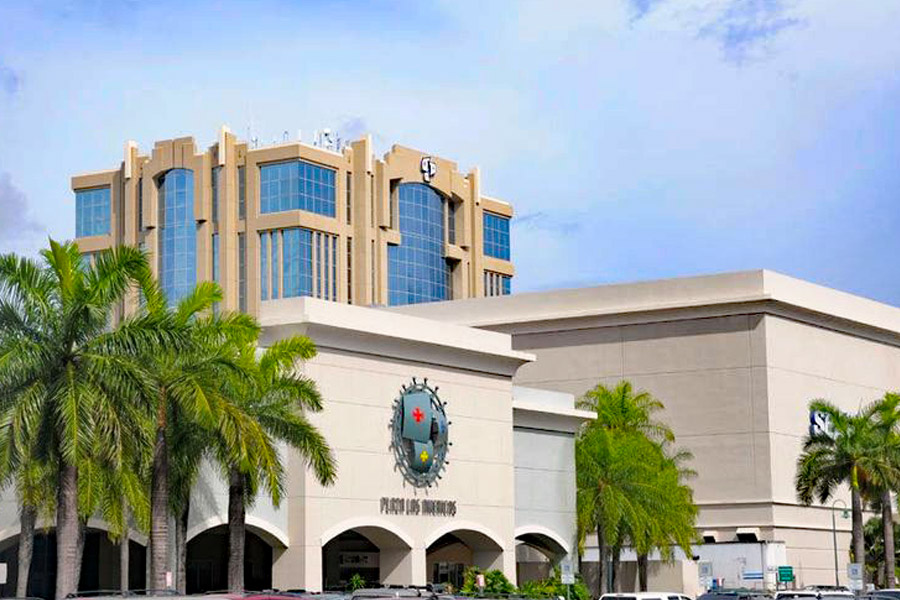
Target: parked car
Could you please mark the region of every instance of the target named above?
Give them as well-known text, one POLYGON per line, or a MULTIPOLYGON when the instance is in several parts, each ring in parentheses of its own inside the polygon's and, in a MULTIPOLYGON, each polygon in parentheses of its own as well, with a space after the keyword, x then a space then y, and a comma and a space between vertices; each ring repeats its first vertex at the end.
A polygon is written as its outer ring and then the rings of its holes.
POLYGON ((611 593, 602 595, 600 600, 693 600, 688 596, 679 592, 634 592, 632 593, 611 593))
POLYGON ((760 590, 738 589, 720 589, 705 593, 698 597, 698 600, 771 600, 771 596, 765 592, 760 590))

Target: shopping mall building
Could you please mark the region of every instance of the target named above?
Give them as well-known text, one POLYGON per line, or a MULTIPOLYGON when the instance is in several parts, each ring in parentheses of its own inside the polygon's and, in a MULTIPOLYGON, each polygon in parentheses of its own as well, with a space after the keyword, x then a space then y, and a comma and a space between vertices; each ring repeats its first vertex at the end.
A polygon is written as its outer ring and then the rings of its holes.
MULTIPOLYGON (((170 299, 178 299, 198 281, 217 280, 226 292, 222 308, 247 311, 261 319, 264 346, 287 335, 309 335, 320 354, 300 368, 321 388, 326 410, 313 417, 336 452, 340 476, 333 487, 319 486, 298 457, 288 452, 290 480, 286 497, 277 509, 261 498, 248 513, 247 588, 340 588, 356 572, 372 583, 458 582, 466 565, 500 569, 513 581, 544 576, 553 564, 576 554, 574 435, 591 415, 575 408, 575 399, 593 386, 627 379, 665 402, 664 419, 693 456, 695 499, 700 507, 697 544, 691 556, 651 568, 652 587, 694 592, 713 579, 730 587, 774 586, 776 567, 791 565, 800 585, 835 582, 831 505, 804 507, 797 502, 793 480, 802 437, 809 427, 808 401, 823 396, 850 410, 896 386, 900 378, 900 309, 765 271, 510 295, 510 204, 482 194, 478 169, 462 173, 454 162, 397 145, 377 159, 367 137, 344 145, 323 141, 252 148, 223 129, 212 146, 199 151, 191 137, 158 142, 148 155, 129 142, 117 169, 73 177, 78 243, 86 256, 119 243, 143 246, 170 299)), ((188 531, 187 590, 196 591, 225 588, 227 489, 210 468, 194 490, 188 531)), ((106 539, 103 522, 91 520, 86 540, 81 589, 114 587, 118 579, 117 549, 106 539)), ((0 511, 0 556, 14 585, 18 526, 15 496, 7 490, 0 511)), ((52 584, 52 529, 37 539, 30 595, 45 595, 52 584)), ((130 572, 132 587, 144 587, 146 538, 133 533, 130 572)), ((850 523, 838 513, 836 521, 840 581, 844 582, 850 523)), ((580 568, 589 576, 597 562, 594 541, 589 537, 580 568)), ((634 560, 626 553, 621 579, 626 590, 634 586, 634 560)))

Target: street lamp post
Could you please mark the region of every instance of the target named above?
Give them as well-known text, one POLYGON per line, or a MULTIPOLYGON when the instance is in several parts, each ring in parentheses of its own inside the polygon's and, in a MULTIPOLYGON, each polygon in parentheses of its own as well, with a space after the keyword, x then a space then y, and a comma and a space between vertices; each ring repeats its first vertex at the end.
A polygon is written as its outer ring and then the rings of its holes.
POLYGON ((839 569, 838 558, 837 541, 836 528, 835 511, 836 505, 840 502, 843 506, 844 514, 847 510, 847 505, 842 499, 836 499, 832 502, 831 509, 832 526, 833 536, 834 562, 835 586, 839 587, 839 569))

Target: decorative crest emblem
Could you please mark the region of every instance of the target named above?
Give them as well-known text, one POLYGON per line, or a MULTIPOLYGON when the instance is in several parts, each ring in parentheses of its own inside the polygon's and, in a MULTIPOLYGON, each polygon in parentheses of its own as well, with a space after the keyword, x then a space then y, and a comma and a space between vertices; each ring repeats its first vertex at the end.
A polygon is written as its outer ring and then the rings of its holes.
POLYGON ((446 457, 449 445, 448 436, 449 423, 445 411, 445 404, 440 399, 435 388, 429 386, 426 379, 419 383, 414 377, 411 385, 403 386, 400 396, 395 400, 391 424, 392 434, 392 446, 398 466, 405 479, 417 487, 429 487, 438 479, 447 462, 446 457))
POLYGON ((424 156, 420 162, 420 172, 421 170, 425 182, 431 182, 437 173, 437 162, 430 156, 424 156))

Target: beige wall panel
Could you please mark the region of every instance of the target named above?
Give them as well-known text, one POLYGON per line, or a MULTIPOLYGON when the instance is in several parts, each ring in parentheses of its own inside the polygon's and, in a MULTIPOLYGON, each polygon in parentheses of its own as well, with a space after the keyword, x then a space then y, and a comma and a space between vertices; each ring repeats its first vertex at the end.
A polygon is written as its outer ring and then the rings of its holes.
POLYGON ((824 378, 867 386, 875 390, 896 388, 900 379, 900 348, 878 343, 865 339, 769 315, 767 319, 769 364, 775 367, 819 376, 824 378))
POLYGON ((460 371, 422 367, 388 359, 371 359, 320 349, 320 355, 306 366, 307 374, 317 381, 321 392, 326 399, 363 405, 382 406, 385 401, 382 390, 390 390, 392 400, 400 395, 401 386, 411 383, 411 378, 415 377, 420 381, 427 376, 430 385, 439 386, 439 394, 446 403, 448 412, 462 417, 481 418, 501 422, 510 422, 512 418, 511 407, 508 398, 510 388, 508 380, 478 375, 460 371))
MULTIPOLYGON (((511 262, 484 255, 483 260, 483 268, 488 271, 493 271, 505 275, 514 276, 515 272, 514 266, 511 262)), ((476 249, 480 252, 483 252, 483 247, 476 249)))
POLYGON ((73 190, 85 189, 94 187, 109 186, 113 184, 114 178, 119 170, 111 170, 81 175, 71 177, 71 186, 73 190))
POLYGON ((491 212, 499 215, 511 218, 514 213, 513 208, 510 204, 485 196, 481 196, 482 209, 485 211, 491 212))
POLYGON ((620 376, 610 376, 612 377, 590 378, 582 379, 560 380, 524 381, 514 380, 516 385, 520 385, 539 388, 573 394, 576 398, 580 398, 584 393, 595 387, 599 382, 609 386, 617 383, 622 380, 620 376))
POLYGON ((114 238, 110 235, 103 235, 101 236, 94 236, 78 238, 77 242, 79 249, 82 253, 90 252, 94 252, 112 247, 114 238))
POLYGON ((729 317, 637 325, 623 328, 625 372, 633 374, 642 373, 661 373, 687 370, 732 368, 749 366, 751 354, 748 316, 729 317))
MULTIPOLYGON (((769 368, 768 373, 770 422, 773 431, 772 438, 774 462, 773 471, 775 478, 775 501, 796 502, 794 479, 796 471, 796 462, 801 450, 802 439, 809 427, 809 402, 816 398, 824 398, 836 404, 844 410, 855 411, 862 405, 873 400, 884 392, 880 389, 779 368, 769 368)), ((772 344, 779 345, 780 340, 772 340, 772 344)), ((815 351, 811 351, 828 354, 820 350, 815 351)))
POLYGON ((637 389, 648 391, 665 404, 664 420, 676 431, 676 436, 697 435, 724 435, 744 433, 754 430, 755 417, 752 391, 751 370, 747 368, 733 369, 691 371, 645 375, 634 375, 626 373, 625 377, 632 382, 637 389))
POLYGON ((621 376, 623 371, 622 354, 622 329, 617 327, 520 335, 513 338, 513 348, 533 353, 539 358, 534 362, 524 365, 516 374, 516 383, 523 384, 552 380, 566 380, 593 377, 621 376))
POLYGON ((735 504, 712 502, 714 503, 699 503, 700 509, 697 526, 698 531, 711 528, 719 533, 718 542, 724 542, 735 541, 736 528, 744 526, 754 526, 763 527, 771 523, 773 519, 771 505, 765 502, 735 504))

